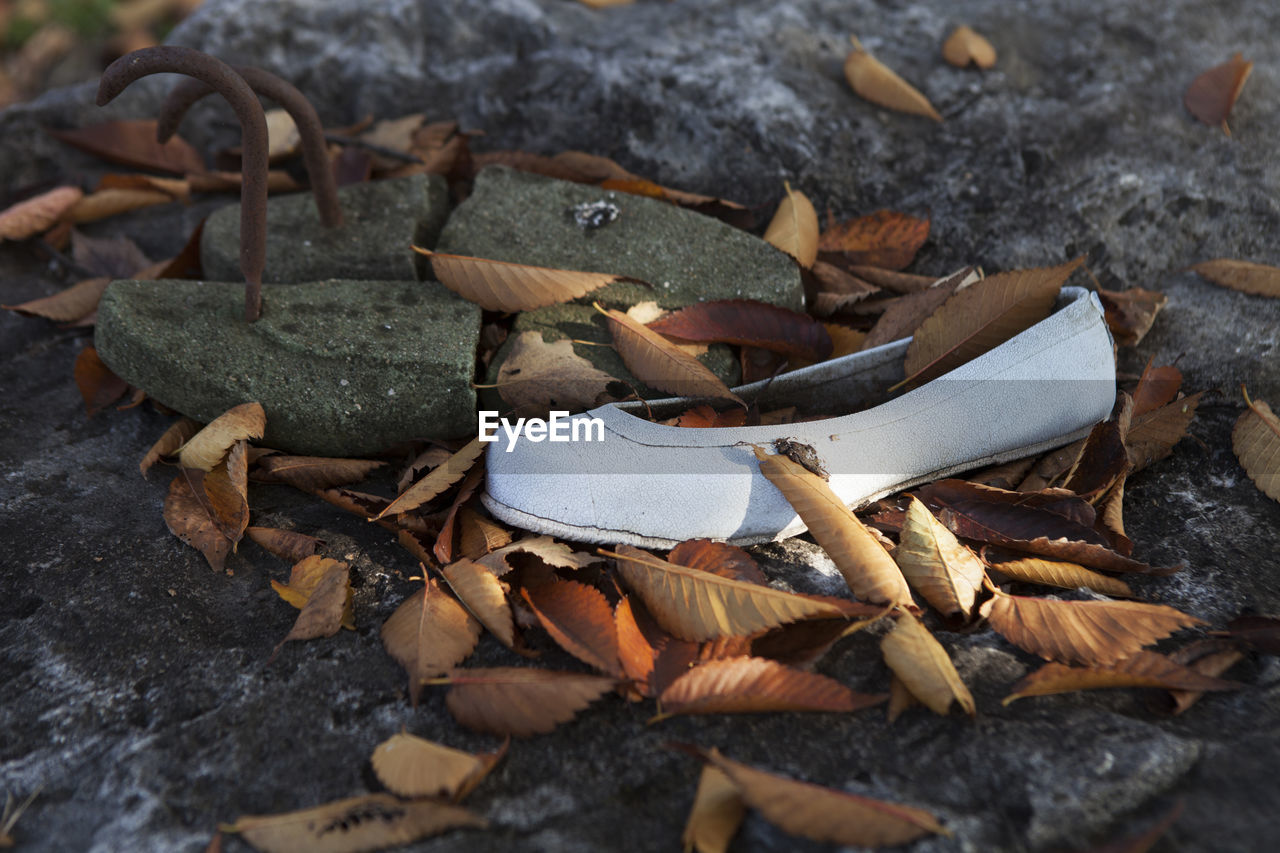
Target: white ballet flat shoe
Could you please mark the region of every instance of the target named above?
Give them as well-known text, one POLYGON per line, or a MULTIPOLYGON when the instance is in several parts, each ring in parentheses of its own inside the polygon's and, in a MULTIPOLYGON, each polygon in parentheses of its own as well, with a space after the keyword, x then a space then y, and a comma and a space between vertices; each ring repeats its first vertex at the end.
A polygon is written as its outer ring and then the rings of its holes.
MULTIPOLYGON (((781 437, 811 446, 836 495, 854 507, 922 482, 1057 447, 1081 437, 1110 414, 1116 396, 1113 345, 1097 297, 1080 287, 1063 287, 1054 314, 991 351, 934 380, 875 407, 822 420, 783 425, 699 429, 664 426, 631 415, 636 404, 602 406, 557 425, 566 436, 577 421, 579 441, 498 440, 486 452, 487 480, 483 502, 496 518, 525 529, 577 541, 668 548, 684 540, 704 537, 744 545, 796 536, 806 528, 781 494, 760 472, 750 445, 772 446, 781 437)), ((902 377, 902 358, 910 339, 905 339, 735 389, 743 399, 760 401, 763 411, 791 402, 803 413, 848 412, 902 377)), ((688 408, 689 400, 667 400, 649 404, 659 415, 688 408)))

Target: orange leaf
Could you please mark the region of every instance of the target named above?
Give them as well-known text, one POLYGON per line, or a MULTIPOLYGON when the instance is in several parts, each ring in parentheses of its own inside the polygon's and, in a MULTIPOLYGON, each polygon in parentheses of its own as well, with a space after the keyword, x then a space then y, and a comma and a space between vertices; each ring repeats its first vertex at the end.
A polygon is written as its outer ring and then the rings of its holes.
POLYGON ((669 552, 667 559, 671 563, 705 571, 727 578, 757 584, 767 584, 767 580, 750 553, 739 547, 706 539, 697 539, 681 542, 669 552))
POLYGON ((475 730, 520 737, 549 732, 557 725, 571 720, 576 714, 614 688, 616 681, 611 677, 535 668, 498 667, 494 668, 456 669, 440 682, 452 685, 446 697, 446 705, 458 723, 475 730))
POLYGON ((58 140, 106 160, 133 168, 182 174, 205 171, 204 163, 194 148, 178 135, 163 144, 156 141, 156 120, 127 120, 107 122, 82 128, 60 130, 48 129, 48 133, 58 140))
POLYGON ((352 853, 398 846, 460 827, 484 828, 488 825, 483 818, 459 806, 427 799, 404 801, 384 792, 336 801, 309 809, 282 814, 240 817, 230 828, 259 850, 269 853, 352 853))
POLYGON ((0 213, 0 240, 23 240, 43 232, 53 225, 84 195, 78 187, 65 186, 53 189, 11 206, 0 213))
POLYGON ((342 626, 346 615, 351 592, 349 584, 349 566, 342 562, 316 557, 307 559, 323 560, 324 571, 311 591, 292 628, 276 647, 272 654, 273 660, 287 641, 304 640, 334 636, 342 626))
POLYGON ((204 472, 192 469, 182 469, 172 481, 163 505, 163 517, 170 532, 185 543, 201 551, 214 571, 222 571, 227 556, 232 549, 232 542, 227 538, 208 504, 203 489, 204 472))
POLYGON ((1092 571, 1075 563, 1049 560, 1036 557, 1027 557, 990 563, 991 567, 1013 580, 1068 589, 1087 588, 1108 596, 1131 598, 1135 595, 1130 587, 1121 580, 1092 571))
POLYGON ((1219 126, 1229 135, 1230 131, 1226 121, 1253 67, 1252 61, 1244 61, 1241 53, 1236 52, 1228 62, 1211 68, 1197 76, 1189 86, 1184 96, 1184 104, 1197 119, 1210 126, 1219 126))
POLYGON ((1073 667, 1057 663, 1045 664, 1015 684, 1011 693, 1001 701, 1005 706, 1021 698, 1092 689, 1126 687, 1153 687, 1174 690, 1201 691, 1240 689, 1242 684, 1213 677, 1176 663, 1165 656, 1154 652, 1140 651, 1127 658, 1106 666, 1073 667))
POLYGON ((459 802, 491 771, 506 753, 509 741, 494 753, 472 754, 402 732, 380 743, 372 754, 371 765, 379 781, 392 792, 403 798, 442 798, 459 802))
POLYGON ((611 283, 632 279, 614 274, 564 270, 440 253, 413 246, 413 250, 428 257, 435 277, 449 289, 486 310, 508 312, 524 311, 572 300, 611 283))
POLYGON ((734 409, 724 412, 718 412, 709 405, 701 404, 690 408, 681 414, 661 422, 667 425, 685 428, 712 428, 739 427, 745 425, 746 417, 746 409, 734 409))
POLYGON ((242 439, 261 438, 265 429, 265 414, 261 405, 257 401, 236 406, 219 416, 194 435, 178 452, 180 461, 184 467, 210 471, 222 460, 235 442, 242 439))
POLYGON ((406 671, 409 677, 409 692, 411 703, 416 707, 423 682, 448 671, 468 656, 475 647, 481 632, 481 626, 459 602, 447 594, 435 579, 428 579, 424 587, 406 599, 386 621, 381 630, 381 638, 385 649, 406 671))
POLYGON ((1248 408, 1237 420, 1232 433, 1232 443, 1235 454, 1248 475, 1263 493, 1275 500, 1280 501, 1280 420, 1265 402, 1251 400, 1245 391, 1244 396, 1248 408))
POLYGON ((735 784, 717 768, 709 764, 703 766, 693 804, 682 835, 682 841, 686 853, 725 853, 745 814, 746 807, 735 784))
POLYGON ((1182 374, 1176 367, 1170 366, 1154 367, 1150 358, 1133 393, 1134 402, 1132 416, 1136 417, 1161 407, 1171 402, 1176 398, 1182 383, 1182 374))
POLYGON ((862 48, 856 38, 850 38, 855 48, 844 61, 844 72, 847 80, 856 94, 873 103, 897 111, 924 116, 941 123, 942 118, 923 94, 862 48))
POLYGON ((937 714, 946 715, 954 702, 972 717, 977 712, 974 699, 956 671, 946 651, 921 622, 909 613, 901 613, 898 618, 895 627, 881 642, 881 648, 885 661, 896 677, 910 692, 913 696, 937 714))
POLYGON ((602 672, 619 678, 624 675, 619 659, 618 641, 613 611, 602 593, 594 587, 574 581, 557 579, 522 589, 522 596, 542 625, 560 647, 575 657, 602 672))
POLYGON ((203 488, 216 521, 233 544, 233 550, 242 537, 249 521, 249 508, 247 494, 247 442, 241 440, 233 444, 226 458, 203 477, 203 488))
POLYGON ((515 641, 513 620, 510 607, 507 602, 505 585, 487 568, 466 558, 442 566, 440 570, 451 588, 470 613, 507 647, 512 647, 515 641))
POLYGON ((199 432, 203 425, 189 418, 182 417, 168 428, 165 432, 152 446, 147 452, 139 464, 140 472, 145 478, 150 468, 163 457, 171 456, 194 435, 199 432))
POLYGON ((735 299, 696 303, 674 312, 648 324, 648 328, 665 336, 699 342, 720 342, 757 347, 776 352, 816 361, 824 360, 831 355, 832 342, 824 326, 808 315, 756 300, 735 299))
POLYGON ((386 464, 382 461, 358 459, 280 455, 265 456, 259 461, 255 480, 263 482, 282 483, 310 492, 357 483, 366 478, 370 472, 386 464))
POLYGON ((50 296, 36 299, 15 305, 5 305, 1 307, 27 316, 40 317, 57 322, 73 322, 93 314, 96 310, 102 294, 111 281, 107 276, 83 280, 50 296))
POLYGON ((74 377, 85 404, 87 415, 91 417, 120 398, 130 388, 127 382, 114 374, 98 355, 96 349, 90 345, 81 350, 75 361, 74 377))
MULTIPOLYGON (((291 569, 289 582, 285 584, 272 580, 271 587, 285 602, 300 610, 304 609, 325 577, 330 571, 346 564, 313 554, 301 557, 291 569)), ((348 587, 342 613, 341 626, 349 630, 356 630, 352 610, 353 593, 348 587)))
POLYGON ((683 675, 666 688, 659 698, 660 714, 650 722, 678 715, 786 711, 814 711, 851 712, 883 702, 886 697, 858 694, 833 679, 817 674, 789 668, 773 660, 749 657, 734 657, 701 664, 683 675))
POLYGON ((942 45, 942 55, 945 61, 956 67, 964 68, 971 64, 980 69, 988 69, 994 66, 997 58, 995 49, 988 40, 966 25, 961 25, 955 29, 942 45))
MULTIPOLYGON (((850 264, 864 265, 896 271, 909 265, 929 235, 931 223, 929 217, 917 218, 891 209, 883 209, 864 216, 830 226, 821 234, 819 245, 820 251, 843 253, 843 259, 850 264)), ((886 286, 877 281, 870 281, 873 285, 886 286)))
POLYGON ((1124 437, 1132 472, 1140 470, 1170 454, 1177 442, 1187 435, 1187 430, 1196 413, 1199 401, 1204 392, 1197 392, 1140 415, 1134 416, 1124 437))
POLYGON ((898 548, 893 556, 908 582, 943 616, 967 618, 972 610, 986 573, 981 560, 955 538, 954 534, 938 521, 920 500, 912 496, 907 509, 898 548))
POLYGON ((1214 284, 1251 294, 1280 298, 1280 268, 1246 261, 1227 259, 1218 259, 1191 265, 1192 269, 1214 284))
POLYGON ((764 235, 765 240, 789 255, 805 268, 811 267, 817 257, 819 225, 816 212, 811 202, 801 191, 791 189, 789 183, 784 183, 786 196, 779 206, 764 235))
POLYGON ((398 497, 369 520, 378 520, 389 514, 396 514, 415 509, 438 496, 464 477, 484 451, 485 446, 478 438, 472 440, 449 458, 446 462, 433 469, 426 475, 403 492, 398 497))
POLYGON ((703 364, 658 334, 620 311, 601 308, 597 302, 596 308, 607 317, 615 346, 628 370, 647 385, 680 396, 707 397, 731 400, 741 406, 747 405, 703 364))
POLYGON ((296 563, 316 554, 323 543, 321 539, 294 531, 267 527, 251 526, 246 529, 246 533, 251 540, 278 558, 296 563))

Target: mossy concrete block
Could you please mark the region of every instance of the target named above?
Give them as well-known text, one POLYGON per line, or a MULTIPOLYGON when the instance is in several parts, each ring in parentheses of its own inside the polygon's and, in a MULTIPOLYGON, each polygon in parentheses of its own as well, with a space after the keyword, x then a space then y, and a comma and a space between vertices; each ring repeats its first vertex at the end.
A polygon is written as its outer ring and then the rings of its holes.
POLYGON ((803 292, 799 270, 789 257, 757 237, 719 221, 663 201, 493 166, 479 172, 471 195, 452 213, 437 242, 436 251, 549 267, 621 274, 651 283, 653 290, 633 283, 615 283, 588 294, 578 302, 598 301, 622 309, 641 301, 654 300, 663 308, 677 308, 700 301, 739 298, 760 300, 799 310, 802 306, 803 292))
POLYGON ((113 281, 101 299, 95 338, 98 353, 113 371, 166 405, 203 422, 238 404, 257 400, 266 411, 265 445, 298 453, 344 456, 377 452, 403 440, 421 437, 454 438, 476 433, 475 392, 471 386, 481 311, 434 282, 331 281, 263 287, 264 316, 252 325, 243 321, 243 284, 176 280, 144 281, 113 281))
MULTIPOLYGON (((263 282, 291 283, 333 279, 391 281, 425 279, 423 257, 411 251, 410 245, 433 246, 451 209, 446 182, 438 175, 415 175, 409 177, 351 185, 338 190, 345 224, 333 229, 321 226, 312 194, 300 193, 272 198, 268 205, 268 238, 263 282)), ((240 207, 237 203, 217 210, 206 221, 201 244, 201 257, 205 278, 212 281, 243 281, 239 260, 240 207)))

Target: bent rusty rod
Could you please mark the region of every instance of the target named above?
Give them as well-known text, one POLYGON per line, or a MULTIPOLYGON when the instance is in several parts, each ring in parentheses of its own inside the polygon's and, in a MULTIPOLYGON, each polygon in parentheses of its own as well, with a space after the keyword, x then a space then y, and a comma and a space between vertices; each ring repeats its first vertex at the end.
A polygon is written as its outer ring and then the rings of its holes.
POLYGON ((158 46, 135 51, 114 61, 102 74, 96 101, 99 106, 106 105, 137 79, 157 73, 176 73, 194 77, 208 84, 231 105, 241 125, 242 169, 240 228, 240 267, 246 281, 245 317, 247 322, 253 322, 261 316, 261 281, 265 265, 268 158, 268 138, 264 112, 251 88, 230 66, 211 56, 192 49, 175 46, 158 46))
MULTIPOLYGON (((235 70, 257 95, 272 99, 289 113, 298 129, 305 163, 320 220, 327 227, 338 227, 344 222, 338 199, 336 183, 329 159, 323 127, 314 106, 297 88, 276 75, 255 67, 235 66, 235 70)), ((158 115, 157 138, 162 144, 173 136, 188 110, 199 100, 213 93, 214 89, 199 78, 178 83, 165 99, 158 115)))

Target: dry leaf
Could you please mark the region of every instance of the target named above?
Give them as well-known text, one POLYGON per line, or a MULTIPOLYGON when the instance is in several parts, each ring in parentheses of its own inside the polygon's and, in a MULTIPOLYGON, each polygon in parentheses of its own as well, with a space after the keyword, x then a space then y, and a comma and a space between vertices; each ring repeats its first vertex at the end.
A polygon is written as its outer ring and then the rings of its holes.
POLYGON ((927 289, 935 285, 938 280, 935 276, 911 274, 870 264, 851 263, 846 267, 849 273, 877 287, 900 294, 908 294, 927 289))
POLYGON ((152 466, 161 459, 172 455, 202 428, 202 424, 189 418, 182 417, 168 428, 147 452, 139 464, 140 473, 145 477, 152 466))
POLYGON ((303 491, 312 492, 357 483, 366 478, 370 472, 387 463, 375 460, 279 455, 266 456, 259 461, 255 481, 288 484, 303 491))
POLYGON ((156 205, 171 203, 174 199, 167 193, 158 190, 142 189, 102 189, 81 198, 67 210, 65 215, 68 220, 77 224, 90 223, 139 209, 156 205))
POLYGON ((444 463, 438 466, 406 490, 369 520, 378 520, 387 515, 403 513, 414 509, 437 497, 464 477, 484 451, 486 445, 477 438, 471 441, 455 453, 444 463))
POLYGON ((1170 454, 1177 442, 1187 435, 1187 430, 1196 413, 1197 406, 1204 392, 1183 397, 1157 409, 1134 416, 1124 438, 1132 473, 1140 470, 1170 454))
POLYGON ((446 705, 458 723, 475 730, 519 737, 549 732, 558 724, 569 721, 579 712, 614 688, 616 681, 611 677, 535 668, 496 667, 485 669, 456 669, 439 683, 449 683, 451 687, 446 697, 446 705))
POLYGON ((696 303, 649 323, 648 328, 665 336, 700 342, 722 342, 754 347, 814 361, 824 360, 831 356, 832 342, 824 326, 809 316, 778 306, 754 300, 734 299, 696 303))
POLYGON ((1244 685, 1208 676, 1174 662, 1165 656, 1154 652, 1140 651, 1124 659, 1106 666, 1073 667, 1057 663, 1045 664, 1015 684, 1011 693, 1002 700, 1003 706, 1022 698, 1091 689, 1126 687, 1146 687, 1198 691, 1238 689, 1244 685))
POLYGON ((996 631, 1012 643, 1047 660, 1092 665, 1110 665, 1136 654, 1141 648, 1184 628, 1204 624, 1201 620, 1167 606, 1125 601, 1066 601, 999 594, 982 605, 981 610, 996 631))
POLYGON ((940 122, 942 118, 925 96, 873 56, 862 48, 857 39, 851 37, 854 49, 845 60, 844 71, 847 80, 856 94, 871 102, 893 110, 924 116, 940 122))
POLYGON ((371 757, 371 765, 379 781, 389 790, 402 798, 441 798, 459 802, 485 777, 505 754, 507 743, 495 753, 472 754, 402 732, 378 744, 371 757))
POLYGON ((852 846, 889 846, 903 844, 931 833, 952 835, 933 815, 924 810, 848 793, 771 774, 728 759, 714 749, 701 753, 706 761, 728 776, 738 788, 744 801, 772 823, 787 832, 817 841, 852 846))
POLYGON ((1232 434, 1232 446, 1237 457, 1245 471, 1263 493, 1275 500, 1280 501, 1280 420, 1265 402, 1251 400, 1245 390, 1244 397, 1248 407, 1236 422, 1232 434))
POLYGON ((1214 632, 1218 635, 1230 637, 1234 642, 1244 647, 1267 654, 1280 655, 1280 618, 1262 615, 1244 615, 1229 621, 1227 632, 1214 632))
POLYGON ((1105 320, 1117 343, 1126 346, 1136 346, 1152 327, 1156 315, 1167 302, 1169 298, 1162 293, 1135 288, 1130 288, 1123 291, 1110 291, 1099 289, 1097 293, 1104 307, 1105 320))
POLYGON ((602 309, 597 302, 596 308, 608 318, 610 331, 616 348, 628 370, 648 386, 680 396, 705 397, 730 400, 741 406, 747 405, 703 364, 655 332, 633 320, 622 312, 612 309, 602 309))
POLYGON ((969 267, 943 279, 939 279, 930 288, 893 299, 864 339, 861 349, 870 349, 910 336, 958 290, 979 280, 973 268, 969 267))
POLYGON ((685 853, 725 853, 745 814, 746 807, 735 784, 723 773, 714 766, 708 764, 703 766, 693 804, 682 835, 682 841, 685 853))
POLYGON ((899 546, 893 555, 908 583, 944 616, 967 618, 975 605, 977 591, 981 589, 985 571, 981 560, 955 538, 954 534, 938 521, 924 504, 913 496, 907 508, 899 546))
MULTIPOLYGON (((243 180, 241 172, 209 171, 211 172, 187 173, 185 177, 192 192, 240 192, 243 180)), ((268 193, 281 193, 296 192, 306 188, 300 184, 287 172, 279 170, 270 170, 267 177, 268 193)))
MULTIPOLYGON (((820 237, 819 248, 822 253, 838 253, 843 266, 856 265, 859 271, 848 270, 854 275, 864 279, 876 286, 886 286, 879 282, 887 279, 874 273, 867 277, 867 267, 893 271, 901 270, 910 264, 930 233, 931 222, 929 217, 919 218, 891 209, 881 209, 870 214, 837 224, 829 224, 820 237)), ((935 281, 929 278, 929 287, 935 281)))
POLYGON ((601 562, 601 558, 594 554, 573 551, 567 544, 556 542, 551 536, 541 535, 520 540, 497 550, 476 561, 500 577, 513 568, 505 559, 513 553, 529 553, 550 566, 575 571, 589 565, 601 562))
POLYGON ((462 507, 459 512, 458 517, 460 528, 459 549, 463 556, 472 559, 477 559, 509 544, 512 539, 512 532, 486 516, 481 515, 469 507, 462 507))
MULTIPOLYGON (((283 600, 299 610, 304 609, 325 577, 330 571, 347 565, 338 561, 311 554, 301 557, 291 569, 289 581, 286 585, 272 579, 271 587, 283 600)), ((353 592, 348 588, 342 614, 341 625, 349 630, 355 630, 352 608, 353 592)))
POLYGON ((1133 598, 1134 594, 1130 587, 1121 580, 1097 573, 1077 564, 1034 557, 1027 557, 990 563, 991 567, 1012 580, 1050 586, 1065 589, 1087 588, 1112 597, 1133 598))
POLYGON ((244 840, 265 853, 354 853, 392 847, 461 827, 485 828, 487 824, 483 818, 459 806, 430 800, 402 801, 388 794, 380 793, 336 801, 310 809, 282 814, 258 816, 243 816, 227 829, 240 833, 244 840))
POLYGON ((634 280, 617 274, 562 270, 463 256, 438 253, 415 246, 413 250, 429 258, 435 278, 462 297, 490 311, 513 312, 524 311, 572 300, 611 283, 634 280))
POLYGON ((895 628, 881 641, 881 648, 885 661, 896 677, 917 699, 939 715, 946 715, 953 703, 958 703, 964 712, 972 716, 977 712, 974 699, 956 671, 946 651, 921 622, 907 612, 898 616, 895 628))
POLYGON ((661 627, 680 639, 698 641, 727 636, 745 636, 789 622, 810 618, 836 618, 843 615, 841 610, 830 603, 673 564, 633 547, 621 545, 616 553, 602 550, 602 554, 616 558, 619 573, 629 588, 637 594, 661 627))
POLYGON ((251 540, 278 558, 296 563, 316 554, 323 543, 318 538, 293 531, 267 527, 249 526, 245 532, 251 540))
POLYGON ((602 593, 594 587, 574 581, 556 579, 522 589, 522 596, 544 628, 562 649, 601 672, 621 678, 625 674, 619 661, 619 649, 613 611, 602 593))
POLYGON ((444 518, 440 529, 432 548, 432 556, 441 564, 446 564, 455 560, 454 545, 458 513, 465 503, 471 499, 484 480, 484 464, 478 464, 468 471, 458 489, 453 501, 444 518))
POLYGON ((800 191, 791 189, 789 183, 784 183, 786 196, 779 206, 764 235, 765 240, 789 255, 805 268, 811 267, 817 257, 819 225, 816 212, 810 200, 800 191))
POLYGON ((618 381, 615 377, 601 370, 576 353, 572 341, 565 339, 547 344, 539 331, 525 331, 513 338, 507 357, 498 369, 497 390, 502 399, 522 416, 543 416, 552 410, 581 411, 595 407, 602 394, 606 394, 609 385, 618 381))
POLYGON ((4 308, 26 316, 40 317, 57 322, 70 323, 87 317, 95 312, 102 294, 112 279, 105 277, 100 277, 83 280, 55 294, 14 305, 6 305, 0 306, 4 308))
POLYGON ((1116 414, 1111 418, 1094 426, 1086 438, 1079 456, 1063 478, 1062 487, 1095 504, 1126 477, 1130 464, 1124 438, 1131 424, 1134 400, 1122 390, 1118 395, 1116 414))
POLYGON ((481 632, 480 623, 433 579, 427 579, 425 586, 406 599, 386 621, 381 630, 381 638, 385 649, 406 671, 409 677, 409 695, 412 704, 416 707, 423 682, 447 672, 468 656, 475 647, 481 632))
POLYGON ((96 191, 111 189, 143 189, 164 192, 173 199, 186 203, 190 201, 191 187, 186 179, 165 178, 151 175, 139 174, 117 174, 105 174, 97 184, 96 191))
POLYGON ((680 677, 664 690, 658 700, 660 712, 651 722, 677 715, 790 711, 852 712, 883 702, 887 697, 858 694, 828 676, 789 668, 773 660, 749 657, 733 657, 701 664, 680 677))
POLYGON ((1078 258, 1061 266, 1005 272, 990 276, 956 293, 919 326, 907 351, 904 369, 909 382, 926 382, 992 349, 1048 316, 1061 287, 1083 260, 1078 258))
MULTIPOLYGON (((1245 657, 1243 652, 1219 640, 1205 639, 1179 649, 1168 657, 1173 663, 1184 666, 1201 675, 1216 678, 1223 674, 1245 657)), ((1198 689, 1181 689, 1175 688, 1168 691, 1169 702, 1167 710, 1176 715, 1184 713, 1203 696, 1205 691, 1198 689)))
POLYGON ((204 495, 203 486, 204 473, 198 470, 181 469, 172 482, 163 507, 163 517, 170 532, 185 543, 201 551, 214 571, 223 571, 226 556, 232 551, 232 543, 225 535, 204 495))
POLYGON ((1280 268, 1251 262, 1229 259, 1218 259, 1191 265, 1192 269, 1214 284, 1251 294, 1280 298, 1280 268))
POLYGON ((746 410, 738 408, 731 409, 725 412, 718 412, 709 405, 705 404, 700 404, 689 409, 677 416, 661 422, 667 425, 685 428, 719 428, 744 426, 746 422, 746 410))
POLYGON ((203 477, 203 488, 216 521, 233 544, 233 550, 242 537, 249 521, 249 509, 247 491, 247 442, 241 440, 233 444, 225 459, 203 477))
POLYGON ((1182 374, 1176 367, 1170 366, 1155 367, 1150 358, 1133 393, 1133 407, 1132 416, 1136 417, 1159 408, 1173 401, 1177 396, 1182 384, 1182 374))
POLYGON ((174 136, 162 144, 156 141, 156 120, 127 120, 107 122, 82 128, 61 130, 48 129, 48 133, 59 140, 103 159, 133 168, 174 173, 180 175, 205 172, 204 163, 195 149, 179 136, 174 136))
POLYGON ((667 560, 671 563, 705 571, 735 580, 764 585, 768 582, 750 553, 740 547, 706 539, 694 539, 679 543, 668 553, 667 560))
POLYGON ((841 638, 876 620, 870 617, 860 622, 851 623, 842 619, 814 619, 785 624, 751 638, 749 655, 759 658, 767 658, 792 667, 809 668, 819 660, 841 638))
POLYGON ((286 643, 295 640, 304 640, 334 636, 347 618, 351 592, 349 584, 349 566, 345 563, 320 557, 311 557, 306 560, 322 561, 323 570, 311 591, 291 630, 272 652, 272 660, 286 643))
POLYGON ((83 192, 77 187, 65 186, 53 189, 11 206, 0 213, 0 240, 23 240, 41 233, 53 225, 77 202, 82 198, 83 192))
POLYGON ((783 455, 769 455, 757 446, 754 450, 763 474, 787 499, 823 550, 832 558, 856 598, 875 604, 901 604, 914 607, 909 588, 899 568, 881 544, 832 491, 825 480, 783 455))
POLYGON ((222 460, 237 440, 262 438, 265 428, 265 412, 257 401, 236 406, 216 418, 190 439, 178 452, 180 462, 183 467, 210 471, 222 460))
POLYGON ((988 40, 966 25, 961 25, 955 29, 942 45, 942 55, 945 61, 956 67, 963 68, 971 64, 980 69, 988 69, 994 66, 997 58, 995 49, 988 40))
POLYGON ((81 350, 76 359, 73 372, 75 381, 84 401, 87 415, 91 417, 120 398, 129 388, 128 383, 114 374, 98 355, 96 349, 91 345, 81 350))
POLYGON ((657 651, 638 621, 630 598, 623 595, 614 609, 615 632, 617 637, 620 663, 625 676, 634 683, 639 693, 643 695, 650 675, 654 669, 657 651))
POLYGON ((510 607, 507 602, 505 585, 488 568, 465 558, 440 567, 440 571, 458 598, 476 619, 505 645, 509 648, 515 643, 514 626, 510 607))
POLYGON ((1211 68, 1197 76, 1189 86, 1184 96, 1184 104, 1195 117, 1207 125, 1219 127, 1229 135, 1230 131, 1226 121, 1253 67, 1252 61, 1244 61, 1241 53, 1237 52, 1228 62, 1211 68))

